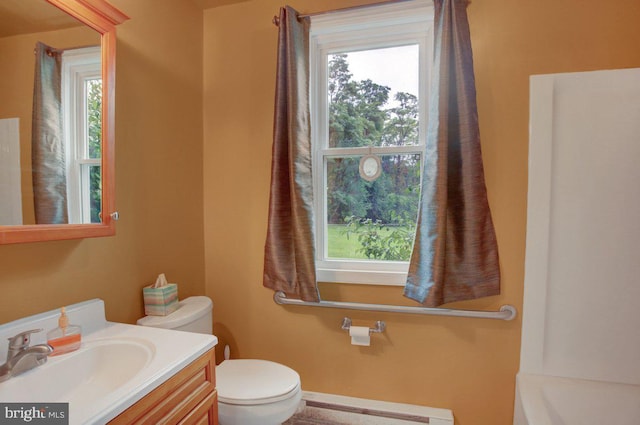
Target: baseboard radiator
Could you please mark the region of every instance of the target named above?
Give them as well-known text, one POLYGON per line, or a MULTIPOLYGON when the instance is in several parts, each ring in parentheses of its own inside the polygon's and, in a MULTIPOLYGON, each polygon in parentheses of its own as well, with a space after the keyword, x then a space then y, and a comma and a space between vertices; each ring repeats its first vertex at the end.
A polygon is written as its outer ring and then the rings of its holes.
POLYGON ((454 419, 451 410, 427 407, 407 404, 386 402, 304 391, 303 396, 304 406, 288 421, 283 425, 417 425, 421 424, 438 425, 454 425, 454 419))

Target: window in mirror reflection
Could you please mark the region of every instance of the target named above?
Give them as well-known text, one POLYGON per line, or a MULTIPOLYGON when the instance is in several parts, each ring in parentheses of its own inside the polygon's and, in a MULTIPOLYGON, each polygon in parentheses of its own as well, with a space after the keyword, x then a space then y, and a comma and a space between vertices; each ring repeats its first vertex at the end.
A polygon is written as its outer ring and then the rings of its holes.
POLYGON ((70 223, 100 223, 101 189, 102 91, 101 68, 101 52, 99 46, 65 51, 62 60, 62 98, 67 158, 67 191, 70 223))

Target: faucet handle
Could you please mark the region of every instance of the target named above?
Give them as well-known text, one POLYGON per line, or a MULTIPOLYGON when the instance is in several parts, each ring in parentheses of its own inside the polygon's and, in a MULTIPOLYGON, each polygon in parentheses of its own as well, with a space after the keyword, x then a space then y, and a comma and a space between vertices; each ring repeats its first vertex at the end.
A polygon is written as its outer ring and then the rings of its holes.
POLYGON ((10 338, 8 338, 9 342, 9 346, 8 347, 9 351, 18 351, 29 347, 30 343, 30 337, 32 333, 37 333, 45 330, 41 328, 39 329, 34 329, 25 331, 18 334, 10 338))

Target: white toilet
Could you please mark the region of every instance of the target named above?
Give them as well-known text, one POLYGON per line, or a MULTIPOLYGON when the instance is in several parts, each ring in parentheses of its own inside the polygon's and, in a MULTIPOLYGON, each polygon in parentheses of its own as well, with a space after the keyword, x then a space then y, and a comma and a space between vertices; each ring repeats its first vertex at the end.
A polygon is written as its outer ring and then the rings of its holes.
MULTIPOLYGON (((226 360, 216 367, 216 385, 218 393, 218 409, 220 425, 280 425, 294 414, 300 405, 302 393, 299 374, 292 369, 272 361, 247 359, 226 360)), ((179 302, 179 309, 167 316, 146 316, 137 321, 138 325, 157 327, 176 330, 212 334, 212 301, 206 296, 196 296, 187 298, 179 302)))

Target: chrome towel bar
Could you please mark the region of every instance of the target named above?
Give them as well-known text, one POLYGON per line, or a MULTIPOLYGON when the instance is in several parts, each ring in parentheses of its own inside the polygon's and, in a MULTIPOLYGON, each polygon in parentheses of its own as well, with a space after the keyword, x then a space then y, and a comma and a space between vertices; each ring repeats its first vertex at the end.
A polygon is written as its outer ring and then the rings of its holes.
POLYGON ((517 316, 517 311, 515 307, 510 305, 505 305, 501 306, 499 311, 485 311, 452 309, 421 307, 403 306, 380 304, 374 304, 332 301, 308 302, 296 299, 291 299, 287 298, 285 293, 277 290, 274 294, 274 300, 276 304, 283 305, 293 305, 344 309, 374 311, 430 315, 480 318, 504 320, 508 321, 513 319, 517 316))

